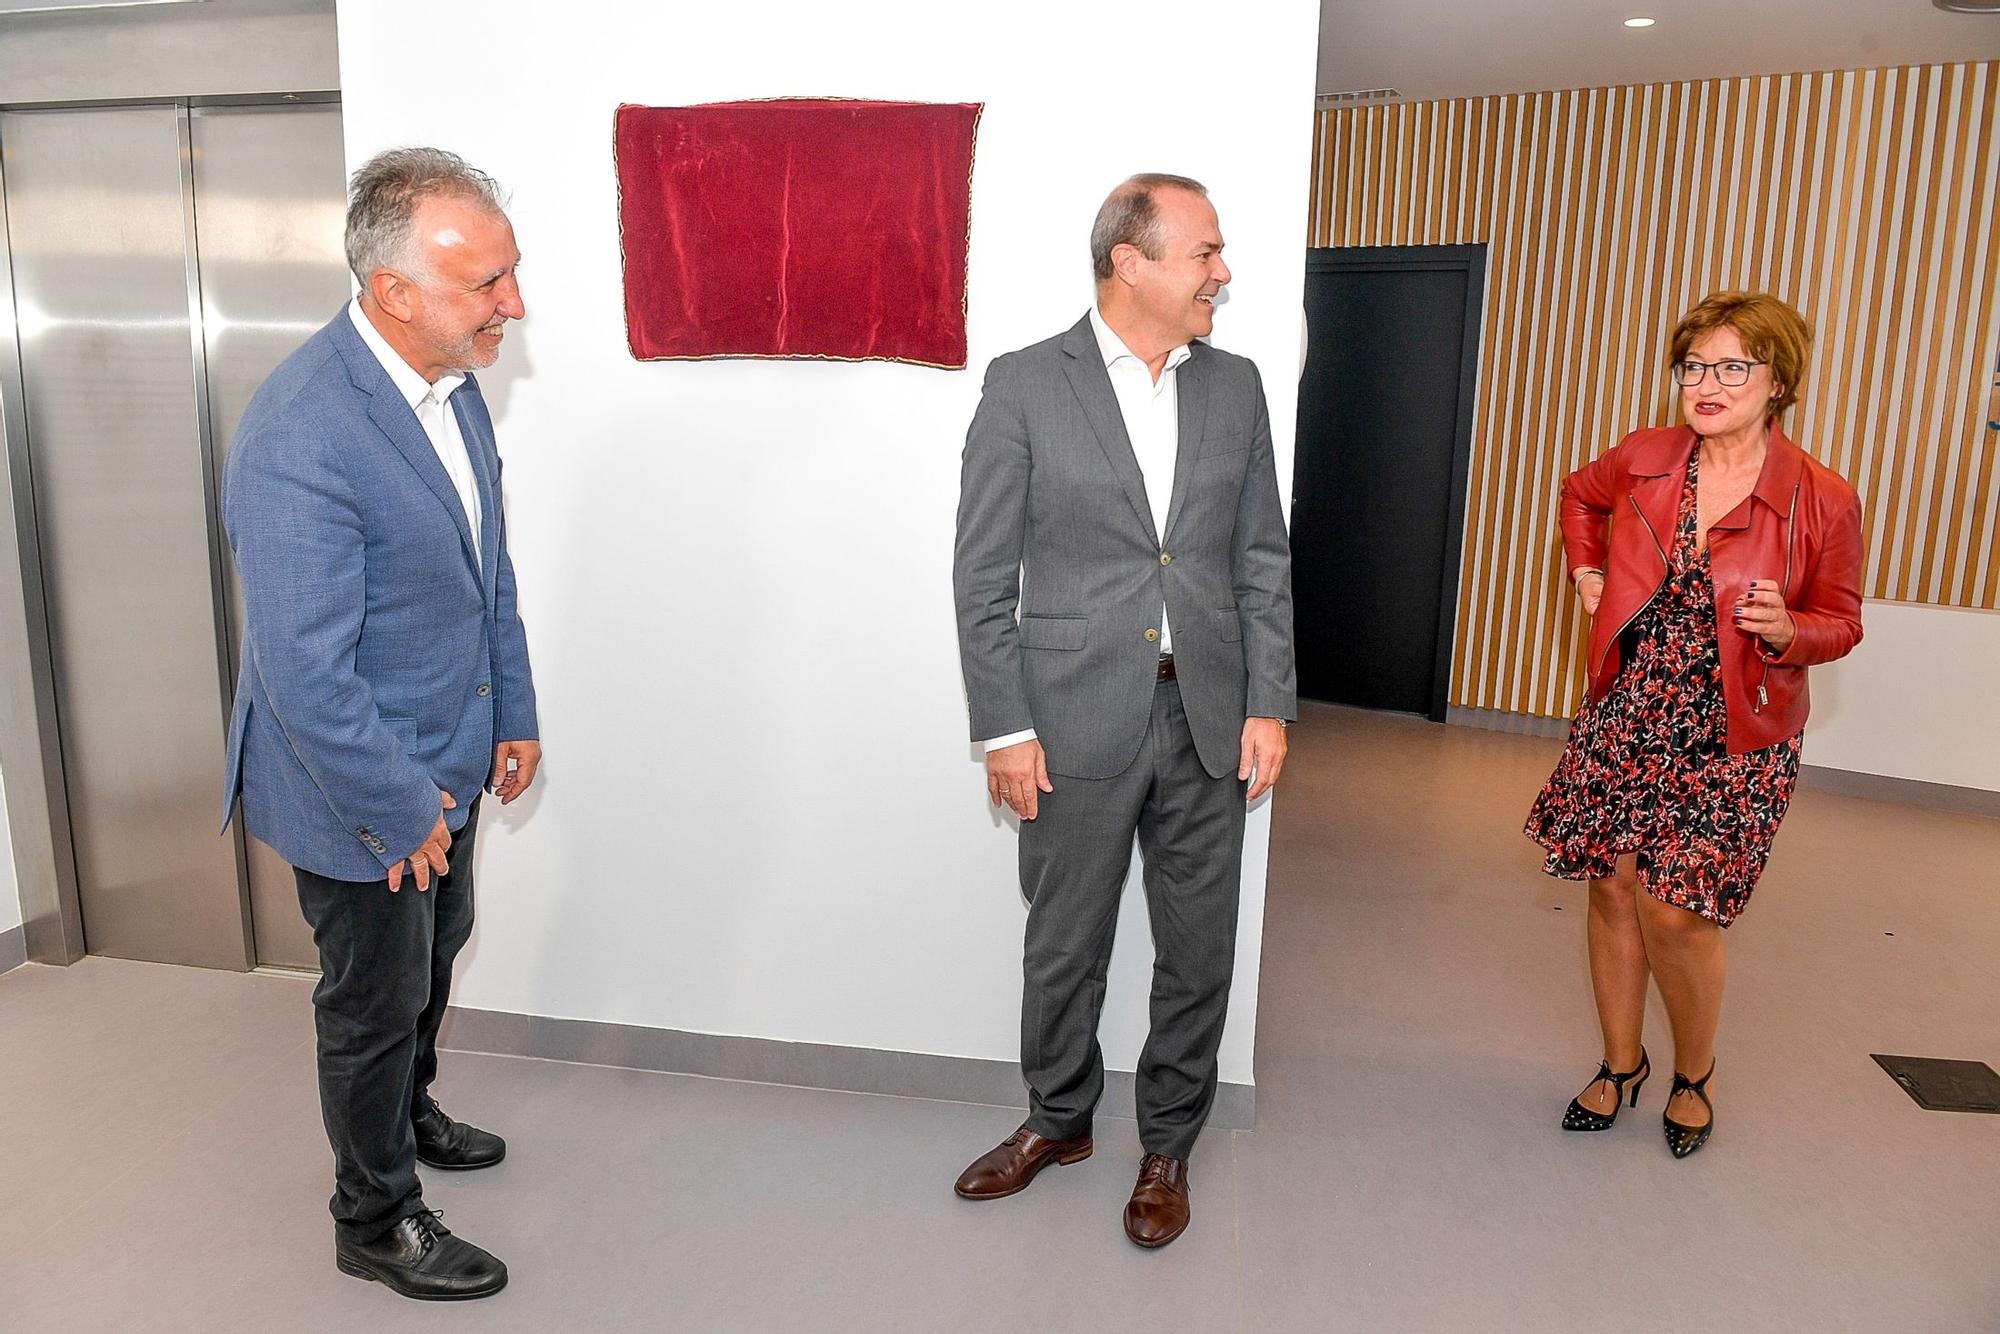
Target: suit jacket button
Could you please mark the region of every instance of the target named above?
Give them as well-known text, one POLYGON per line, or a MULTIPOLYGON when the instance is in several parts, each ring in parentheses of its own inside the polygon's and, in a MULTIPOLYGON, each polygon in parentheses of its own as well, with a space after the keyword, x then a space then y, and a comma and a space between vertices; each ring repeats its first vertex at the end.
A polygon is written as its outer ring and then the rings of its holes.
POLYGON ((1160 563, 1163 567, 1171 565, 1173 559, 1170 553, 1163 551, 1160 555, 1160 563))
POLYGON ((1144 633, 1144 637, 1147 642, 1157 642, 1160 637, 1160 632, 1154 628, 1148 628, 1144 633))
POLYGON ((489 684, 482 683, 476 687, 476 694, 480 697, 486 697, 490 695, 491 689, 489 684))

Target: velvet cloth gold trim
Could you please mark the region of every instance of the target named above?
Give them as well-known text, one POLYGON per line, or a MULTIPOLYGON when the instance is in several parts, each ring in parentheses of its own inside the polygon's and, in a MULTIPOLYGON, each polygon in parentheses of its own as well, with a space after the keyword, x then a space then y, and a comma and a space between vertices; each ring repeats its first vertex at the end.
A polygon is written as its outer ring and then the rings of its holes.
POLYGON ((900 361, 952 370, 966 365, 966 297, 971 169, 981 103, 939 104, 833 99, 777 99, 670 108, 619 106, 614 128, 628 346, 637 360, 781 358, 900 361))

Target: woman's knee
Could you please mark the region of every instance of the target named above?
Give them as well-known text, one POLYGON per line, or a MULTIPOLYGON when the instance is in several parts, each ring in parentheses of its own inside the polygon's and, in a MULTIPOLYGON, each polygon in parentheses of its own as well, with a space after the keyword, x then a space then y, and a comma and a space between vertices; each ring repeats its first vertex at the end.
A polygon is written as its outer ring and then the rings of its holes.
POLYGON ((1630 916, 1635 910, 1635 899, 1638 888, 1636 877, 1621 871, 1603 879, 1594 879, 1589 882, 1590 908, 1600 913, 1630 916))
POLYGON ((1640 909, 1648 938, 1673 947, 1695 947, 1707 945, 1719 935, 1720 929, 1716 924, 1694 911, 1668 903, 1648 893, 1641 893, 1640 909))

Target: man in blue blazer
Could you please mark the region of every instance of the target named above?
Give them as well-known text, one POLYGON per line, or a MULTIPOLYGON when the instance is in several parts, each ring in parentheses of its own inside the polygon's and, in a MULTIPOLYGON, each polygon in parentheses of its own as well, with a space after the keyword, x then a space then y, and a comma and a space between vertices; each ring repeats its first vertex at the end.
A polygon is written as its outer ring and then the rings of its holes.
POLYGON ((454 961, 473 925, 472 849, 482 786, 509 803, 531 785, 540 759, 535 698, 504 526, 499 458, 489 415, 472 372, 496 361, 506 321, 523 317, 514 237, 493 181, 448 152, 418 148, 381 153, 353 176, 345 248, 362 293, 273 372, 253 398, 229 450, 222 507, 245 598, 242 664, 230 726, 226 809, 294 866, 303 912, 313 928, 323 976, 314 993, 321 1106, 335 1161, 336 1265, 416 1299, 488 1296, 506 1284, 505 1264, 443 1228, 424 1202, 415 1164, 455 1170, 491 1166, 505 1155, 501 1138, 448 1118, 429 1095, 454 961))

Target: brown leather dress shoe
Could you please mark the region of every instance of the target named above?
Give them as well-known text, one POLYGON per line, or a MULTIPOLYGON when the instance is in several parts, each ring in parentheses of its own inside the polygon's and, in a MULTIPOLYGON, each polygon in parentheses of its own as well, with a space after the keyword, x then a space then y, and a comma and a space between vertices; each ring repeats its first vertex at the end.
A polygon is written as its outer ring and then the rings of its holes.
POLYGON ((1124 1213, 1124 1231, 1134 1243, 1147 1248, 1162 1247, 1176 1239, 1189 1225, 1191 1216, 1186 1161, 1149 1153, 1142 1161, 1135 1187, 1124 1213))
POLYGON ((954 1191, 963 1198, 981 1200, 1002 1198, 1023 1191, 1041 1170, 1052 1163, 1071 1164, 1087 1159, 1093 1151, 1093 1141, 1089 1135, 1054 1141, 1041 1136, 1023 1125, 993 1149, 974 1161, 956 1181, 954 1191))

